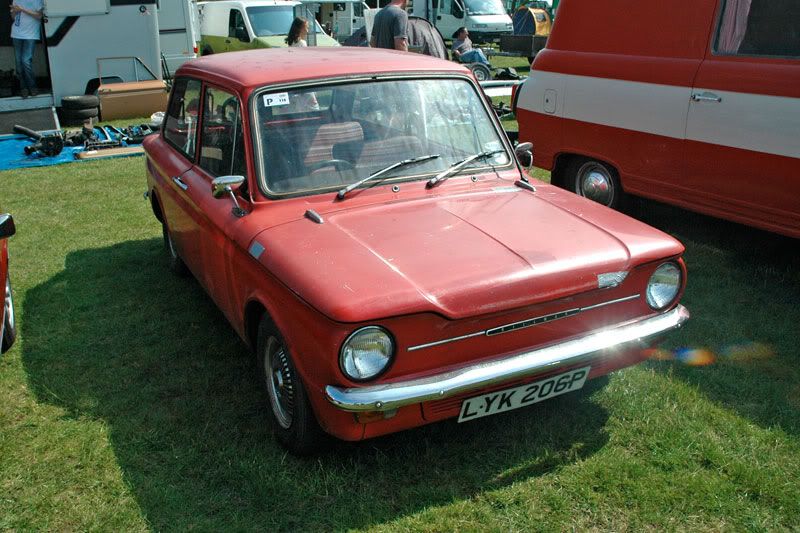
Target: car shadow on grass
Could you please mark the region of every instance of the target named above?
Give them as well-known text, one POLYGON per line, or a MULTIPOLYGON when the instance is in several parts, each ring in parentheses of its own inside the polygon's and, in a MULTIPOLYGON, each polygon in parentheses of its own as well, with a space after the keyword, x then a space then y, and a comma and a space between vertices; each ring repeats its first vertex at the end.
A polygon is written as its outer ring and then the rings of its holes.
POLYGON ((695 386, 711 399, 764 428, 779 428, 796 437, 800 435, 800 348, 797 343, 800 320, 800 241, 644 199, 633 199, 626 211, 634 217, 673 235, 686 245, 685 258, 688 270, 688 285, 683 301, 692 313, 692 318, 685 328, 668 339, 668 346, 709 350, 715 357, 715 363, 704 367, 693 367, 680 362, 652 363, 654 367, 695 386))
POLYGON ((160 239, 152 239, 69 253, 63 272, 26 292, 23 359, 30 385, 38 400, 62 407, 71 419, 89 424, 98 419, 107 425, 110 443, 125 479, 148 522, 154 529, 249 530, 325 530, 361 527, 384 522, 555 471, 592 454, 606 444, 606 411, 592 398, 605 381, 596 379, 582 391, 529 408, 461 425, 445 422, 357 444, 335 443, 316 457, 301 460, 288 455, 274 441, 264 413, 266 402, 253 380, 247 349, 194 279, 176 277, 167 270, 160 239))

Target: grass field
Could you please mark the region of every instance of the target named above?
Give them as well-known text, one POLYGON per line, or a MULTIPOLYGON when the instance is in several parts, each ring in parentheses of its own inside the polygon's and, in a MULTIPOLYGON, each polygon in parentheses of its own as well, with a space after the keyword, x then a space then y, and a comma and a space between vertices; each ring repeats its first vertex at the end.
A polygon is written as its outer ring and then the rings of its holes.
POLYGON ((588 385, 583 391, 528 408, 461 425, 446 422, 358 444, 337 444, 315 458, 301 460, 285 454, 272 437, 244 346, 196 282, 169 273, 158 226, 145 200, 144 160, 138 157, 0 173, 1 206, 15 215, 19 233, 10 242, 19 332, 18 343, 0 361, 0 529, 76 531, 198 530, 203 531, 457 530, 521 531, 583 529, 641 530, 797 530, 800 526, 800 381, 798 337, 800 318, 800 243, 651 202, 633 201, 629 213, 678 237, 686 245, 689 283, 684 302, 694 315, 689 325, 669 338, 665 347, 705 347, 720 352, 732 344, 758 342, 769 348, 722 358, 712 365, 696 369, 677 362, 649 362, 588 385))

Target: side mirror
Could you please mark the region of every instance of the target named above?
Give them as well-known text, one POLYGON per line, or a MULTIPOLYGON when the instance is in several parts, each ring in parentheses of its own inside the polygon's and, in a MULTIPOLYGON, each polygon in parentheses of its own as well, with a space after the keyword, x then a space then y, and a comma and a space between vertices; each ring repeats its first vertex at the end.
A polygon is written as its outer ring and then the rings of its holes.
POLYGON ((462 19, 464 16, 464 11, 459 7, 455 7, 454 5, 453 12, 453 16, 458 19, 462 19))
POLYGON ((235 29, 235 37, 239 40, 243 42, 248 43, 250 42, 250 38, 248 34, 247 29, 243 27, 238 27, 236 28, 235 29))
POLYGON ((0 239, 4 239, 12 236, 16 233, 13 217, 9 214, 0 214, 0 239))
POLYGON ((524 168, 529 169, 533 164, 533 153, 532 151, 533 147, 532 143, 528 142, 524 142, 516 145, 514 151, 515 149, 515 154, 520 163, 524 168))
POLYGON ((234 175, 232 176, 222 176, 214 179, 211 184, 212 194, 214 198, 219 199, 225 196, 229 196, 232 200, 234 204, 232 212, 236 217, 243 217, 246 213, 240 206, 236 197, 235 192, 244 183, 245 179, 243 176, 234 175))

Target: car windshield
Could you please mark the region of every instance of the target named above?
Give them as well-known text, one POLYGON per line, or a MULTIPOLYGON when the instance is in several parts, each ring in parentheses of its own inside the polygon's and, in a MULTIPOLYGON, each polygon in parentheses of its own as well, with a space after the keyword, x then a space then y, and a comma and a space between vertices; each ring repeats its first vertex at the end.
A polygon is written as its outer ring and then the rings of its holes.
POLYGON ((501 0, 467 0, 466 5, 467 13, 473 15, 505 15, 506 13, 505 9, 501 0))
MULTIPOLYGON (((277 35, 288 35, 292 23, 295 17, 294 8, 291 4, 286 6, 258 6, 246 8, 247 14, 254 33, 259 37, 263 37, 277 35)), ((319 34, 324 33, 321 27, 315 20, 316 30, 319 34)))
POLYGON ((496 150, 500 152, 465 165, 459 172, 469 172, 481 167, 501 167, 513 162, 476 87, 464 79, 414 79, 359 82, 260 94, 256 99, 260 167, 264 185, 272 194, 291 194, 343 188, 395 163, 434 154, 438 156, 410 165, 401 165, 380 177, 391 180, 423 179, 446 169, 471 155, 496 150))

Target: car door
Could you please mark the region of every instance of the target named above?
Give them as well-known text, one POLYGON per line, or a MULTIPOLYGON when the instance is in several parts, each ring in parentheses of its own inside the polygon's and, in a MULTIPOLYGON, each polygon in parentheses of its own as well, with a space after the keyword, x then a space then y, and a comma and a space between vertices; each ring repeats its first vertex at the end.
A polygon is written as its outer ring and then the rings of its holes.
MULTIPOLYGON (((247 173, 244 140, 242 110, 239 99, 232 93, 223 89, 207 85, 204 92, 198 162, 184 176, 191 207, 190 220, 200 248, 199 255, 201 264, 197 275, 198 279, 230 320, 235 312, 232 306, 233 264, 238 248, 234 240, 234 232, 243 220, 233 212, 234 203, 230 197, 214 198, 212 192, 212 182, 215 177, 235 175, 246 177, 247 173)), ((245 209, 249 206, 249 196, 245 186, 236 192, 238 203, 245 209)))
POLYGON ((201 82, 196 79, 178 77, 175 81, 162 132, 162 140, 165 145, 150 161, 152 173, 157 183, 162 212, 167 227, 178 253, 192 272, 197 272, 197 236, 190 218, 192 207, 185 176, 186 172, 192 168, 196 156, 201 90, 201 82))
POLYGON ((692 203, 701 211, 779 231, 800 234, 800 176, 797 171, 800 161, 800 25, 800 4, 795 0, 751 0, 725 3, 720 14, 716 35, 695 80, 687 123, 687 175, 691 177, 692 203))

